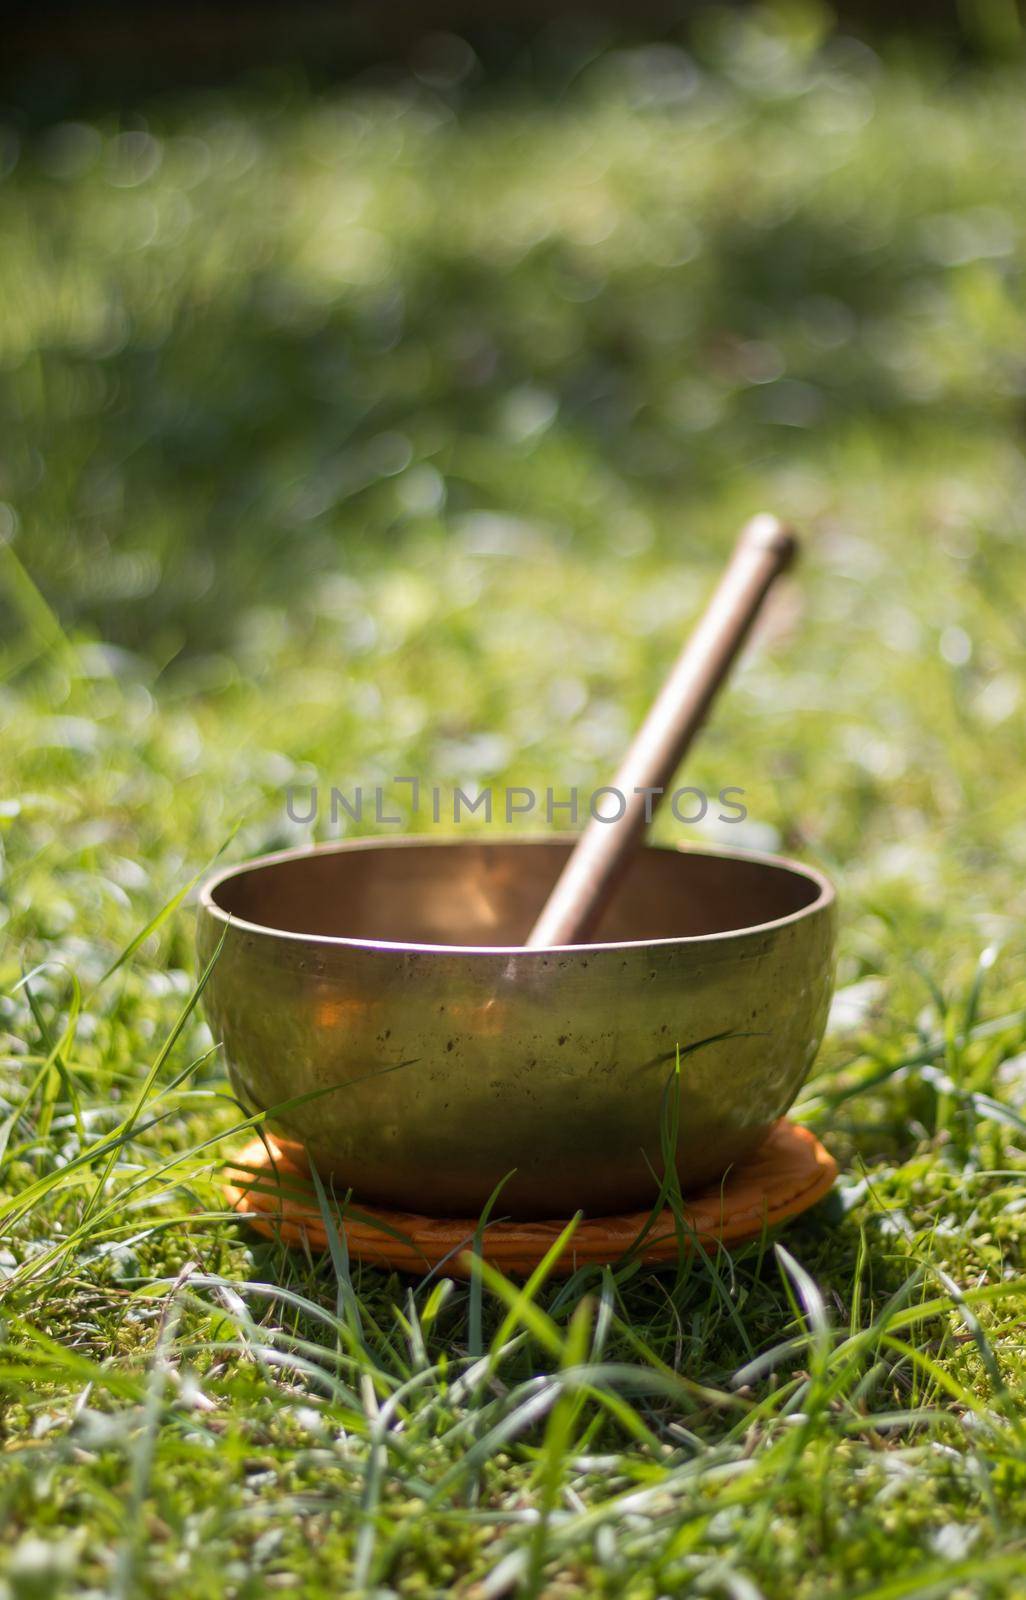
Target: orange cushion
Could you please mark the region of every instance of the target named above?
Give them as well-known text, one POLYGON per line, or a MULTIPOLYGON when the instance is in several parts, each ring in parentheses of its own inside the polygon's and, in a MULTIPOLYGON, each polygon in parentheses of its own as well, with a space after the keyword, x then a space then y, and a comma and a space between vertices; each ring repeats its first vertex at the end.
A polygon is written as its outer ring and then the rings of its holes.
MULTIPOLYGON (((707 1248, 743 1242, 811 1207, 830 1190, 838 1170, 835 1161, 810 1131, 782 1118, 754 1154, 728 1172, 724 1178, 684 1198, 683 1218, 688 1234, 707 1248)), ((285 1157, 273 1138, 253 1140, 227 1167, 224 1188, 227 1203, 264 1235, 323 1251, 328 1245, 324 1222, 308 1171, 285 1157)), ((469 1254, 477 1224, 474 1218, 450 1219, 425 1216, 352 1202, 335 1210, 344 1227, 350 1257, 375 1265, 419 1275, 443 1264, 448 1276, 469 1277, 469 1254)), ((614 1263, 628 1253, 652 1215, 644 1211, 581 1220, 553 1271, 564 1276, 582 1265, 614 1263)), ((482 1248, 483 1256, 502 1272, 522 1277, 532 1271, 566 1225, 566 1219, 525 1222, 497 1221, 486 1226, 482 1248)), ((672 1212, 665 1210, 648 1229, 637 1253, 645 1264, 665 1263, 677 1259, 678 1241, 672 1212)))

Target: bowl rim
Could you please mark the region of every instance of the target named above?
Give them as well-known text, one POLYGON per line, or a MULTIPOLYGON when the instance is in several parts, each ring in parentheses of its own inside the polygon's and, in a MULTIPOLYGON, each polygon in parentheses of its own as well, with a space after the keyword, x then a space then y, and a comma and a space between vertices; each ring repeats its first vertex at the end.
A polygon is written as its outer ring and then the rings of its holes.
POLYGON ((458 957, 517 957, 545 962, 554 951, 575 953, 651 949, 673 946, 714 946, 732 940, 753 938, 794 924, 833 907, 837 894, 830 879, 815 867, 772 853, 725 846, 643 843, 643 850, 669 854, 697 855, 720 860, 741 861, 784 870, 813 884, 819 892, 808 904, 779 918, 707 934, 596 942, 529 948, 522 945, 459 945, 296 932, 235 916, 218 904, 214 895, 228 880, 302 858, 364 851, 463 846, 569 846, 578 836, 571 832, 506 835, 498 839, 476 834, 465 838, 422 835, 370 836, 295 847, 258 856, 223 869, 202 883, 198 901, 200 912, 225 928, 306 947, 351 949, 385 953, 434 954, 458 957))

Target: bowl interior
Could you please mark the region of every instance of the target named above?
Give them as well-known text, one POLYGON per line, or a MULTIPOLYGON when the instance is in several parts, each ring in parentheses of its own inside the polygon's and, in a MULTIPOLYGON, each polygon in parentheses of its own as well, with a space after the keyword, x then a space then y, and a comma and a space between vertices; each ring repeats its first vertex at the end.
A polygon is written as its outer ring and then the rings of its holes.
MULTIPOLYGON (((273 858, 236 870, 212 886, 209 900, 231 917, 281 932, 362 940, 481 947, 521 946, 573 845, 570 838, 538 841, 374 842, 358 847, 330 847, 273 858)), ((634 857, 590 943, 616 943, 714 935, 774 922, 808 908, 830 893, 824 879, 795 865, 762 858, 648 846, 634 857)))

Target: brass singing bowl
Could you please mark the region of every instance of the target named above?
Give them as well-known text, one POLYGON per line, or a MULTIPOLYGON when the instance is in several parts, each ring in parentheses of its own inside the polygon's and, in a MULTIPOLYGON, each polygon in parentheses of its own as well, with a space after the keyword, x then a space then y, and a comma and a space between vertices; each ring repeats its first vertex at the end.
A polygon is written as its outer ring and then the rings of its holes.
POLYGON ((263 857, 220 874, 202 889, 198 936, 204 964, 221 946, 204 995, 210 1026, 223 1043, 234 1090, 247 1109, 265 1111, 280 1143, 303 1149, 340 1195, 432 1214, 474 1216, 507 1173, 496 1213, 521 1218, 615 1212, 652 1202, 662 1174, 661 1133, 672 1127, 667 1094, 679 1090, 677 1166, 683 1188, 706 1183, 751 1152, 790 1105, 815 1059, 832 990, 835 905, 830 882, 817 871, 777 857, 718 849, 646 847, 636 853, 590 944, 529 951, 520 947, 573 844, 565 835, 518 841, 357 840, 263 857))

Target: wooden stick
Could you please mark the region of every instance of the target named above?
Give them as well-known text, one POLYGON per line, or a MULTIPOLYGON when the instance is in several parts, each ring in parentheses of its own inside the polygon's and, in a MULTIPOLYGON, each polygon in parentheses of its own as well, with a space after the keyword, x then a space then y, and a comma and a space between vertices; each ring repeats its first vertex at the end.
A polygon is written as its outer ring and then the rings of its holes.
POLYGON ((542 948, 586 942, 611 897, 619 877, 643 835, 656 806, 670 783, 727 675, 774 581, 792 562, 799 546, 795 534, 771 515, 759 515, 746 525, 720 582, 698 624, 671 671, 619 769, 612 787, 624 798, 625 808, 615 821, 590 818, 526 942, 528 948, 542 948))

